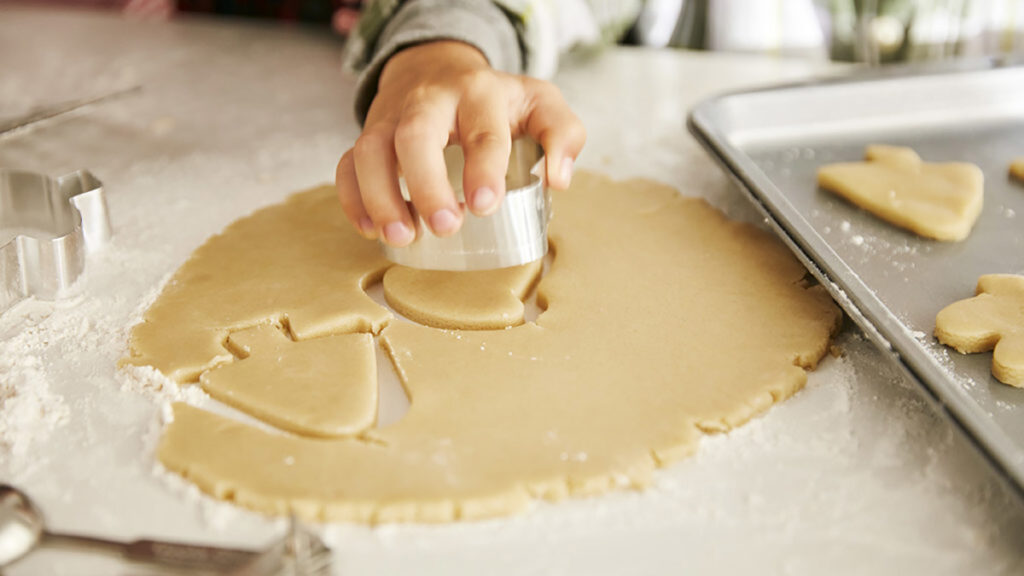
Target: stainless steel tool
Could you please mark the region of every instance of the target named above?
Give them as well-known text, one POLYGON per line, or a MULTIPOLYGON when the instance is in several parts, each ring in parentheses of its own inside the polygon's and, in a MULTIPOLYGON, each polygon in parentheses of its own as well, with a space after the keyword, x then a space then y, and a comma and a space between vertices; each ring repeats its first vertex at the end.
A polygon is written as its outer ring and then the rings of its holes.
POLYGON ((45 530, 42 515, 25 494, 10 485, 0 485, 0 567, 8 566, 23 557, 40 544, 53 546, 76 547, 113 554, 129 561, 187 570, 198 570, 204 573, 228 573, 248 564, 258 556, 257 552, 177 543, 142 540, 131 542, 120 542, 85 536, 53 533, 45 530))
MULTIPOLYGON (((484 217, 476 217, 467 211, 462 227, 454 236, 443 238, 433 235, 422 218, 417 217, 417 239, 407 247, 397 248, 381 243, 386 257, 395 263, 416 268, 457 271, 491 269, 520 265, 540 259, 547 253, 547 226, 550 215, 550 195, 546 185, 543 150, 532 139, 522 138, 513 141, 506 181, 506 198, 495 213, 484 217)), ((465 203, 462 181, 464 158, 460 146, 449 146, 444 153, 450 182, 460 203, 465 203)), ((403 195, 408 202, 409 196, 404 179, 399 178, 403 195)))
POLYGON ((46 530, 42 514, 25 494, 12 486, 0 484, 0 568, 12 565, 40 545, 78 548, 113 555, 129 562, 156 567, 184 574, 213 574, 239 576, 327 576, 331 566, 331 551, 313 534, 301 528, 293 518, 287 535, 266 550, 246 550, 173 542, 150 540, 123 542, 79 535, 53 533, 46 530))
POLYGON ((54 299, 77 279, 85 267, 87 253, 105 244, 111 232, 102 185, 89 171, 82 170, 56 178, 30 172, 0 168, 0 314, 25 297, 33 296, 44 299, 54 299))

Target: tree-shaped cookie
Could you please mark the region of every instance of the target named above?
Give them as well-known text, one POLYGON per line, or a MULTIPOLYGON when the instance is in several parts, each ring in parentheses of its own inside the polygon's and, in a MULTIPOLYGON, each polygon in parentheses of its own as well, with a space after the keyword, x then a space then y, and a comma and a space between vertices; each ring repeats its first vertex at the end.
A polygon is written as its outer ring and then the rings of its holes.
POLYGON ((378 394, 373 336, 368 333, 343 334, 295 342, 279 329, 269 324, 231 333, 226 346, 242 359, 215 367, 200 376, 201 385, 212 397, 277 427, 302 435, 320 437, 352 436, 374 425, 376 421, 378 394))
POLYGON ((977 166, 967 163, 926 163, 910 148, 879 145, 867 146, 865 162, 828 164, 818 170, 818 183, 824 189, 839 195, 884 220, 925 237, 948 241, 958 241, 966 238, 981 211, 983 200, 983 174, 977 166))
POLYGON ((1021 182, 1024 182, 1024 157, 1014 160, 1010 167, 1010 175, 1015 178, 1021 182))
POLYGON ((937 315, 935 334, 939 341, 965 354, 994 350, 992 372, 997 379, 1012 386, 1024 387, 1024 276, 1004 274, 983 275, 979 280, 975 297, 956 302, 946 307, 937 315))

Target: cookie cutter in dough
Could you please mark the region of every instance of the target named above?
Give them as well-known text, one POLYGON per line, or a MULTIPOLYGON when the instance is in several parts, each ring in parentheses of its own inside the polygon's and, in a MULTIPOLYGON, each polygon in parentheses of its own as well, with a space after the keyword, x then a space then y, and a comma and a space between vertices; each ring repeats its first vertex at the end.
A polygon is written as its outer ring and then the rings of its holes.
POLYGON ((88 252, 104 244, 108 240, 111 231, 101 182, 87 171, 81 170, 56 178, 32 172, 0 168, 0 314, 23 299, 32 296, 47 300, 56 298, 78 278, 84 269, 88 252))
MULTIPOLYGON (((497 211, 486 217, 477 217, 467 211, 462 227, 455 235, 444 238, 433 235, 421 216, 417 218, 417 239, 408 246, 397 248, 382 244, 386 257, 393 262, 414 268, 457 271, 491 269, 520 265, 540 259, 548 252, 547 227, 551 211, 550 195, 544 174, 545 159, 542 148, 530 138, 513 140, 506 181, 507 196, 497 211)), ((445 159, 451 184, 459 202, 464 203, 466 198, 461 186, 464 160, 461 148, 454 144, 445 150, 445 159)), ((410 197, 404 179, 399 177, 403 197, 408 201, 410 197)))

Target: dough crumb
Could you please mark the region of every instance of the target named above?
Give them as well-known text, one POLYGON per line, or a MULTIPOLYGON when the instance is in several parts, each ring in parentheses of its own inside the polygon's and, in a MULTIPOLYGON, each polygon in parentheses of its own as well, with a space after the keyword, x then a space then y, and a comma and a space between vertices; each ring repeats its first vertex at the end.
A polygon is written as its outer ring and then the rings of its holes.
POLYGON ((1015 160, 1011 163, 1010 170, 1010 175, 1014 178, 1023 183, 1024 183, 1024 158, 1020 158, 1015 160))

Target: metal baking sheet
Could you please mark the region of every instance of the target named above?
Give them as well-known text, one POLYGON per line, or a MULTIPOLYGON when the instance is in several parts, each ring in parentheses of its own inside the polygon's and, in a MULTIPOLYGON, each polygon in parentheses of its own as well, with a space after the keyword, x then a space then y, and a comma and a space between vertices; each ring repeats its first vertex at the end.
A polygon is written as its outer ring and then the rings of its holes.
POLYGON ((991 353, 962 355, 939 344, 932 335, 937 312, 948 304, 973 295, 978 277, 988 273, 1024 273, 1024 185, 1007 177, 1010 160, 1024 156, 1024 67, 989 66, 979 69, 835 79, 725 95, 701 103, 691 111, 688 128, 750 196, 772 226, 871 339, 927 391, 1024 496, 1024 391, 998 382, 990 374, 991 353), (912 146, 926 162, 965 161, 977 164, 985 173, 984 209, 968 240, 944 244, 895 228, 816 186, 816 170, 824 163, 862 159, 866 145, 876 143, 912 146))

